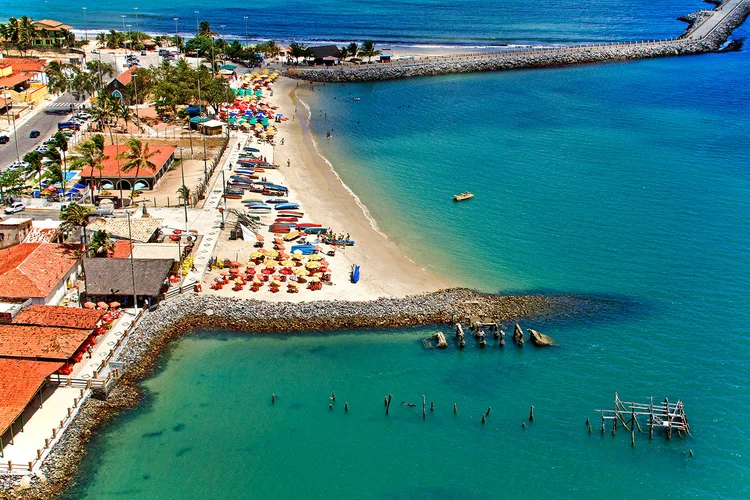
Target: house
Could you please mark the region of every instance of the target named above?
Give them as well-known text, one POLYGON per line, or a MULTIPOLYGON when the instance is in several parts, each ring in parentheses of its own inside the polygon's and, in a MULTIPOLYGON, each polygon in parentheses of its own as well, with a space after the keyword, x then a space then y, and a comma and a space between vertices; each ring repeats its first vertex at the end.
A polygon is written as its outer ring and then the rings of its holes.
POLYGON ((102 300, 106 302, 117 301, 128 307, 132 307, 134 292, 140 305, 144 304, 147 299, 149 304, 156 304, 168 287, 167 279, 175 263, 174 259, 150 259, 110 258, 103 259, 88 258, 84 260, 87 277, 87 297, 93 301, 102 300))
POLYGON ((65 43, 73 34, 69 31, 73 28, 58 21, 47 19, 35 21, 34 24, 38 34, 34 41, 34 46, 43 47, 62 47, 69 44, 65 43))
POLYGON ((133 75, 137 73, 138 68, 134 66, 129 68, 123 72, 112 79, 106 88, 107 93, 111 95, 113 92, 118 91, 122 93, 127 86, 131 83, 133 79, 133 75))
POLYGON ((81 173, 81 183, 88 185, 93 184, 99 189, 115 189, 131 190, 135 184, 135 189, 142 190, 149 190, 153 188, 168 170, 174 161, 174 153, 177 148, 173 146, 149 145, 149 152, 156 152, 149 160, 156 166, 154 171, 142 169, 137 173, 134 168, 127 172, 120 170, 127 160, 119 157, 127 150, 126 146, 116 144, 105 146, 104 151, 105 160, 101 164, 102 169, 89 167, 85 167, 81 173))
POLYGON ((18 58, 14 57, 0 59, 0 88, 4 88, 0 109, 5 108, 6 113, 12 105, 10 101, 38 104, 44 101, 49 95, 46 83, 46 76, 44 72, 46 65, 45 61, 37 58, 18 58))
POLYGON ((0 250, 0 302, 8 302, 15 303, 29 300, 34 304, 49 304, 56 305, 65 295, 67 290, 79 276, 81 269, 80 246, 45 243, 22 243, 17 245, 0 250))
POLYGON ((32 218, 10 218, 6 220, 0 221, 0 249, 5 248, 19 244, 24 241, 28 234, 30 234, 32 230, 32 218))
POLYGON ((121 240, 131 240, 135 242, 149 243, 157 239, 159 235, 159 229, 164 219, 156 218, 137 218, 131 217, 129 222, 127 218, 101 218, 91 221, 87 226, 87 234, 89 238, 97 231, 101 230, 106 231, 110 238, 121 240))

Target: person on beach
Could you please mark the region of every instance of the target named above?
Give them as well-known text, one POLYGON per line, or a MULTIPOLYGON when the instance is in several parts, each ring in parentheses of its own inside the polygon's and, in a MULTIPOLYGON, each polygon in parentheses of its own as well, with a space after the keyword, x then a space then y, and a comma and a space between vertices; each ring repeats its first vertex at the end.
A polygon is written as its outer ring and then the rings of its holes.
POLYGON ((290 167, 291 166, 290 159, 288 159, 287 162, 287 167, 290 167))
POLYGON ((283 147, 284 143, 284 138, 281 138, 281 144, 283 147))

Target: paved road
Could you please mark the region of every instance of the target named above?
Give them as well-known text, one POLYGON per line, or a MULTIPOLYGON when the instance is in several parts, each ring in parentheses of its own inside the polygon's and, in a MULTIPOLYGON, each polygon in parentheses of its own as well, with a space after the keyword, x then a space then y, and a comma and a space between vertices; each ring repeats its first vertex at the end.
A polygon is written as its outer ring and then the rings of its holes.
MULTIPOLYGON (((44 109, 34 115, 24 124, 18 127, 17 131, 18 137, 18 152, 21 158, 26 154, 51 136, 57 129, 57 122, 63 121, 71 115, 70 108, 67 104, 76 103, 75 99, 70 94, 64 94, 51 103, 44 109), (29 136, 30 131, 35 129, 40 131, 41 137, 32 140, 29 136), (59 106, 64 103, 66 106, 59 106)), ((4 145, 0 145, 0 169, 4 170, 6 167, 17 159, 15 143, 15 138, 11 135, 11 141, 4 145)))
POLYGON ((690 34, 688 38, 695 39, 700 39, 708 34, 720 23, 724 20, 735 7, 745 0, 728 0, 714 10, 712 16, 706 20, 701 24, 690 34))
POLYGON ((25 210, 9 217, 13 217, 14 216, 26 218, 31 218, 35 220, 47 220, 45 219, 59 220, 60 210, 55 208, 50 209, 34 208, 29 208, 25 210))

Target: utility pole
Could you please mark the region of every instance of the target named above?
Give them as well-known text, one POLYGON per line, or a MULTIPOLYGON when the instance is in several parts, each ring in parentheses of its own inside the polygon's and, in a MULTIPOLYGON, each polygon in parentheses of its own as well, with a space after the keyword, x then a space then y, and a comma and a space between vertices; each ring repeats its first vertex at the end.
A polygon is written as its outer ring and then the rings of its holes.
POLYGON ((133 247, 131 225, 131 210, 126 210, 128 225, 128 229, 130 248, 130 253, 131 275, 132 279, 133 293, 134 307, 136 315, 138 311, 136 286, 134 269, 133 252, 133 247))
POLYGON ((87 7, 82 7, 83 12, 84 24, 85 36, 85 40, 88 41, 87 27, 86 14, 87 7))

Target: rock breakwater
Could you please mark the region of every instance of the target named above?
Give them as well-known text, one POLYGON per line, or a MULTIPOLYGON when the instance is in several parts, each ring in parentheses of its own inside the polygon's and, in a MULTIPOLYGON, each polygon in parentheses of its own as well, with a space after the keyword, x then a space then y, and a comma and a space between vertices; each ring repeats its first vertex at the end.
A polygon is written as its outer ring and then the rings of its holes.
POLYGON ((283 74, 288 77, 316 82, 338 83, 386 80, 413 77, 520 69, 555 67, 613 61, 624 61, 698 54, 716 51, 726 42, 733 31, 744 22, 750 12, 750 0, 743 0, 712 31, 702 38, 691 36, 692 30, 715 11, 705 11, 685 16, 690 25, 687 32, 680 38, 672 40, 638 42, 615 44, 599 44, 571 47, 547 48, 473 55, 447 60, 432 60, 410 63, 385 63, 357 66, 339 66, 325 69, 297 68, 288 70, 283 74))

